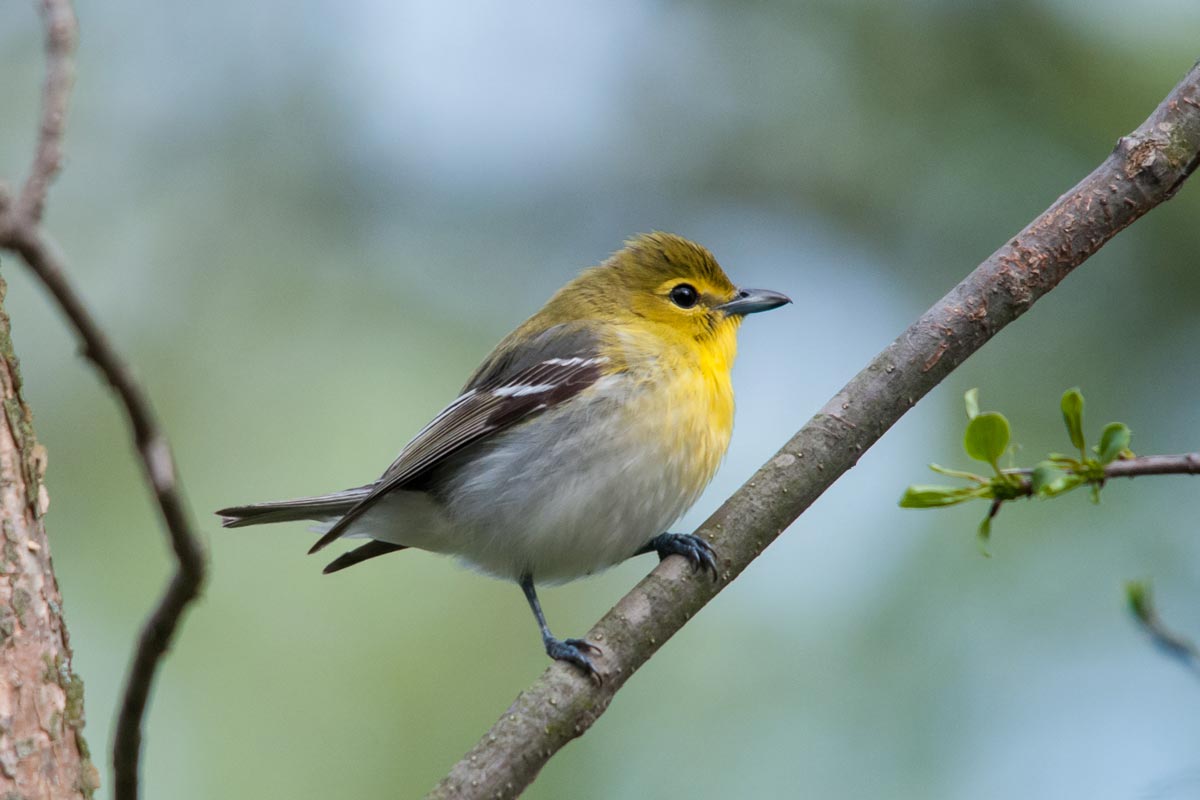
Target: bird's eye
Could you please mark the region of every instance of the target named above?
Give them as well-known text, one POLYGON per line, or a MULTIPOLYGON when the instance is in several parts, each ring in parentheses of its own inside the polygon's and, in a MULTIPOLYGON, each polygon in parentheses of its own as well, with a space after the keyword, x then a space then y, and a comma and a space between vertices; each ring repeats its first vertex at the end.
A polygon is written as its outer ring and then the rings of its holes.
POLYGON ((696 305, 699 299, 699 295, 696 289, 689 284, 684 283, 676 286, 669 292, 669 297, 672 302, 681 308, 688 309, 696 305))

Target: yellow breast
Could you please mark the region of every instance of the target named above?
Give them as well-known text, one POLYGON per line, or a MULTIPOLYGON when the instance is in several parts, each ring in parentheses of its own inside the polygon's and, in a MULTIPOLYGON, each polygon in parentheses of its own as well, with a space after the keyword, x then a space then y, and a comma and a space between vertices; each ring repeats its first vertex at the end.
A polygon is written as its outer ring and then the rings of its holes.
POLYGON ((732 390, 728 374, 687 370, 674 380, 666 394, 668 420, 667 427, 674 440, 671 446, 671 452, 685 454, 678 466, 685 474, 682 483, 693 488, 698 493, 713 477, 727 449, 731 438, 734 406, 732 390))
POLYGON ((627 357, 625 362, 638 376, 637 398, 627 410, 639 420, 630 427, 647 432, 665 452, 672 455, 663 466, 675 483, 694 499, 713 477, 729 445, 733 426, 734 402, 730 371, 736 352, 736 329, 730 325, 703 342, 688 341, 684 347, 662 348, 660 342, 655 343, 656 352, 651 356, 642 348, 632 347, 645 357, 627 357), (653 434, 647 430, 646 422, 653 424, 653 434))
POLYGON ((734 402, 730 373, 736 353, 736 323, 723 325, 701 340, 673 332, 633 326, 617 328, 606 352, 612 359, 612 366, 629 380, 625 406, 626 421, 622 427, 645 448, 663 455, 658 461, 665 482, 676 487, 693 502, 714 475, 729 445, 733 426, 734 402))

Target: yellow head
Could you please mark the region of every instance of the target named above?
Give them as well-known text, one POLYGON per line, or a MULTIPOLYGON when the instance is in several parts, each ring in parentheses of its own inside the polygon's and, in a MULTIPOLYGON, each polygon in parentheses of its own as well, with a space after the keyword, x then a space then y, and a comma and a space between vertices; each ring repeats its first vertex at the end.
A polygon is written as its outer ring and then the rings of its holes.
POLYGON ((656 232, 635 236, 601 265, 585 271, 555 294, 542 313, 555 321, 580 318, 602 320, 653 332, 663 339, 692 345, 732 337, 744 315, 777 307, 791 301, 782 294, 761 290, 740 290, 731 282, 710 252, 697 244, 669 233, 656 232))
POLYGON ((541 309, 501 341, 468 382, 468 386, 517 358, 516 352, 544 332, 562 326, 584 331, 607 352, 609 370, 618 371, 636 365, 690 362, 708 379, 725 385, 736 353, 736 332, 744 315, 775 308, 791 301, 785 295, 765 290, 737 289, 705 248, 675 235, 658 232, 636 236, 601 265, 588 269, 559 290, 541 309))

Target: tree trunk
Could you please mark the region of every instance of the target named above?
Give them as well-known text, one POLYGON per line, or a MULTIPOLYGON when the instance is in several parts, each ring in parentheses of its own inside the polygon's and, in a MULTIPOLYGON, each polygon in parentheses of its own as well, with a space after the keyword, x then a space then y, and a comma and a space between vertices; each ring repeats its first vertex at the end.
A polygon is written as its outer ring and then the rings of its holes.
POLYGON ((2 306, 7 287, 0 278, 0 394, 4 413, 0 417, 0 797, 30 800, 91 797, 98 785, 98 772, 90 760, 82 731, 84 720, 82 680, 72 671, 69 638, 62 618, 60 594, 52 568, 43 517, 50 501, 42 480, 46 465, 46 450, 34 439, 32 416, 21 395, 21 378, 11 339, 9 320, 2 306))

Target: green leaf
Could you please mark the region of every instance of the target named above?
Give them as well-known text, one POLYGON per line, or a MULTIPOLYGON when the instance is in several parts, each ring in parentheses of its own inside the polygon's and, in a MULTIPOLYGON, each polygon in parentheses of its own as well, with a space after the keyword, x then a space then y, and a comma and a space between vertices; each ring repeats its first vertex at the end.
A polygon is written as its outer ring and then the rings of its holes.
POLYGON ((1065 474, 1051 462, 1044 461, 1036 465, 1030 477, 1030 483, 1033 494, 1040 495, 1058 478, 1065 474))
POLYGON ((1034 469, 1031 475, 1031 488, 1034 494, 1045 498, 1053 497, 1071 490, 1082 484, 1086 479, 1082 476, 1065 470, 1063 466, 1052 461, 1041 461, 1034 469))
POLYGON ((990 540, 991 524, 992 517, 990 515, 984 517, 979 526, 977 534, 977 542, 982 555, 989 558, 991 555, 988 549, 988 545, 990 540))
POLYGON ((980 414, 978 398, 979 392, 978 388, 972 388, 965 393, 964 398, 968 419, 973 419, 980 414))
POLYGON ((972 481, 979 484, 984 484, 988 482, 986 478, 970 472, 943 467, 935 463, 930 463, 929 467, 932 471, 948 476, 972 481))
POLYGON ((898 503, 902 508, 933 508, 953 505, 967 501, 979 496, 986 487, 951 487, 932 485, 914 485, 908 487, 898 503))
POLYGON ((1002 504, 999 500, 993 502, 989 509, 988 513, 980 523, 977 533, 977 541, 982 555, 990 558, 990 553, 988 549, 988 544, 990 539, 992 519, 998 514, 1002 504))
POLYGON ((986 412, 977 415, 970 420, 964 435, 964 448, 970 457, 991 464, 999 473, 998 460, 1005 451, 1008 445, 1010 434, 1010 427, 1006 417, 996 412, 986 412))
POLYGON ((1086 479, 1078 474, 1060 472, 1054 477, 1042 486, 1038 492, 1039 496, 1046 498, 1051 498, 1063 494, 1076 488, 1084 483, 1086 479))
POLYGON ((1101 464, 1108 464, 1115 460, 1122 452, 1128 448, 1131 438, 1131 431, 1125 424, 1117 422, 1107 424, 1103 430, 1099 450, 1099 456, 1101 464))
POLYGON ((1062 414, 1072 443, 1086 459, 1086 444, 1083 432, 1082 418, 1084 399, 1078 388, 1072 388, 1063 394, 1061 401, 1062 414))

